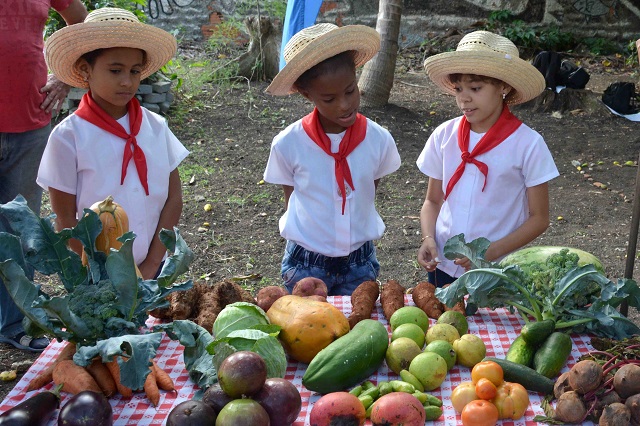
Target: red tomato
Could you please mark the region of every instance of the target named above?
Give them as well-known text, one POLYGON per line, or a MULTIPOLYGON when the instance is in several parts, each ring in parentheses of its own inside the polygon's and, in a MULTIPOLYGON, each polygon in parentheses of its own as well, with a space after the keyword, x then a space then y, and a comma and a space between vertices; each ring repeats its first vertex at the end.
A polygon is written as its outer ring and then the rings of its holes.
POLYGON ((478 382, 479 379, 484 378, 489 379, 496 387, 500 386, 503 382, 503 371, 501 366, 495 362, 491 361, 481 361, 475 365, 472 369, 471 373, 472 381, 474 384, 478 382))
POLYGON ((497 394, 492 401, 497 408, 499 413, 499 419, 511 419, 516 420, 521 418, 525 413, 529 405, 529 398, 527 390, 521 385, 517 383, 505 382, 497 388, 497 394))
POLYGON ((476 400, 468 403, 464 408, 461 414, 461 417, 463 426, 493 426, 497 423, 499 415, 498 410, 494 404, 486 400, 476 400))
POLYGON ((492 381, 487 378, 480 378, 477 382, 475 386, 475 390, 476 394, 480 399, 489 400, 495 397, 497 393, 497 387, 492 381))
POLYGON ((466 404, 474 400, 479 399, 476 393, 475 388, 475 384, 469 381, 467 382, 463 382, 454 388, 451 395, 451 401, 454 408, 457 413, 461 413, 466 404))

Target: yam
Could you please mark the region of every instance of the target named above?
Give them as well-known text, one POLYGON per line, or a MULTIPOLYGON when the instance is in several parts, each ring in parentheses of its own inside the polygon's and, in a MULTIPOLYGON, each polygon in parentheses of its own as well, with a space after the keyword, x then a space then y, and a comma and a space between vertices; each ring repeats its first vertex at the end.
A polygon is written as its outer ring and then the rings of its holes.
POLYGON ((62 391, 68 392, 74 394, 89 390, 98 393, 102 393, 102 390, 86 369, 74 363, 73 360, 64 360, 56 363, 52 373, 53 381, 56 385, 62 384, 62 391))
POLYGON ((378 283, 374 281, 365 281, 358 286, 353 292, 351 296, 351 304, 352 306, 351 313, 348 318, 351 330, 359 322, 365 319, 369 319, 375 306, 376 300, 378 299, 380 292, 378 283))
POLYGON ((159 367, 155 361, 152 361, 152 365, 158 387, 159 389, 167 391, 175 391, 175 386, 173 381, 168 373, 160 367, 159 367))
POLYGON ((93 378, 101 389, 103 394, 108 398, 116 394, 117 390, 117 386, 107 366, 102 361, 100 357, 97 357, 85 368, 93 378))
POLYGON ((144 390, 145 394, 153 406, 158 406, 160 397, 159 389, 154 371, 153 366, 150 366, 150 371, 145 380, 144 386, 144 390))
POLYGON ((26 390, 29 391, 39 389, 51 382, 53 379, 53 369, 57 363, 66 360, 71 360, 76 352, 76 344, 71 342, 67 342, 67 343, 60 352, 57 358, 47 367, 43 370, 30 381, 28 385, 26 390))
POLYGON ((418 283, 411 293, 414 304, 426 313, 428 317, 437 320, 444 311, 445 307, 435 295, 436 286, 429 282, 425 281, 418 283))
POLYGON ((405 289, 395 280, 389 280, 382 286, 382 290, 380 294, 380 301, 385 318, 389 320, 395 311, 403 307, 404 305, 404 295, 405 289))
POLYGON ((116 357, 111 361, 105 364, 109 370, 116 384, 118 391, 123 397, 127 398, 131 398, 133 394, 132 389, 122 384, 120 380, 120 368, 116 357))

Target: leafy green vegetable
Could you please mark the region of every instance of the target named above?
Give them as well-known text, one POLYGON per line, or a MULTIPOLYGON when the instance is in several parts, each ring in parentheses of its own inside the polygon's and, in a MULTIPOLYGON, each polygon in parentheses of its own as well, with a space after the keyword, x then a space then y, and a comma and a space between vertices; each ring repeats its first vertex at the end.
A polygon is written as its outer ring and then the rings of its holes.
POLYGON ((476 269, 469 270, 446 288, 436 288, 436 297, 448 306, 453 306, 467 295, 467 314, 472 314, 480 307, 491 308, 506 307, 512 312, 518 312, 526 322, 553 319, 556 323, 556 329, 565 329, 570 332, 590 332, 596 335, 620 339, 640 333, 640 328, 627 318, 618 312, 617 307, 624 301, 636 308, 640 306, 640 289, 635 281, 630 279, 619 279, 614 283, 592 265, 576 266, 578 261, 566 252, 548 258, 544 265, 524 270, 517 265, 512 265, 502 268, 496 263, 488 262, 482 258, 490 242, 482 237, 466 245, 464 235, 460 234, 446 242, 444 255, 450 259, 462 256, 468 256, 476 269))
POLYGON ((232 332, 236 330, 248 329, 256 325, 262 324, 265 325, 270 323, 265 313, 261 308, 254 304, 245 302, 235 302, 224 307, 217 317, 213 325, 213 335, 218 339, 224 338, 232 332))
POLYGON ((137 277, 132 249, 135 236, 131 231, 119 239, 123 244, 120 250, 112 250, 109 256, 95 250, 95 239, 102 229, 102 224, 97 214, 88 208, 84 210, 85 215, 80 219, 76 227, 55 232, 51 218, 40 218, 29 209, 23 197, 19 196, 14 200, 0 206, 0 213, 9 223, 13 233, 0 232, 0 275, 11 297, 25 316, 23 323, 30 334, 51 336, 76 343, 78 350, 74 361, 82 366, 91 361, 83 353, 100 354, 104 360, 112 360, 114 355, 121 355, 129 360, 121 363, 122 383, 135 390, 143 387, 149 364, 160 342, 160 336, 145 328, 149 310, 169 305, 165 297, 175 291, 189 289, 192 285, 191 280, 177 285, 172 285, 178 277, 187 271, 194 256, 175 227, 173 231, 162 230, 159 237, 172 253, 167 259, 157 280, 142 280, 137 277), (65 295, 51 297, 40 290, 38 286, 27 278, 25 270, 28 265, 44 275, 57 274, 66 289, 65 295), (73 237, 81 241, 89 258, 88 267, 83 266, 80 256, 68 248, 67 243, 73 237))

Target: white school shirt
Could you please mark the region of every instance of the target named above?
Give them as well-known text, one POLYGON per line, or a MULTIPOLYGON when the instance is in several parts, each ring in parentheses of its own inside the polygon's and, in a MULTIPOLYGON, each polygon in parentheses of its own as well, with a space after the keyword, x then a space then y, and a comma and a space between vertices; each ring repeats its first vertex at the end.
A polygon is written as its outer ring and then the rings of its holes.
MULTIPOLYGON (((304 132, 301 119, 290 125, 274 138, 264 176, 266 182, 294 187, 286 212, 279 220, 280 233, 286 239, 294 242, 311 251, 331 257, 346 256, 366 242, 380 238, 385 230, 385 226, 375 207, 375 188, 374 181, 397 170, 400 165, 400 157, 394 140, 387 130, 367 118, 366 137, 347 158, 355 188, 354 192, 345 182, 347 195, 344 215, 342 215, 342 199, 335 175, 335 159, 326 153, 304 132)), ((331 152, 338 152, 339 145, 345 132, 338 134, 327 134, 331 141, 331 152)))
MULTIPOLYGON (((39 167, 37 183, 46 190, 53 188, 76 196, 77 218, 82 217, 83 210, 111 195, 127 214, 129 221, 129 230, 136 234, 132 251, 137 265, 146 258, 150 244, 155 235, 160 214, 168 197, 169 175, 189 153, 168 127, 166 119, 142 107, 143 115, 141 127, 136 139, 146 156, 149 196, 146 196, 138 175, 133 158, 129 162, 124 183, 120 184, 125 141, 73 114, 66 118, 52 130, 39 167)), ((129 127, 128 114, 117 120, 127 131, 129 127)))
MULTIPOLYGON (((466 243, 482 236, 493 242, 509 234, 523 224, 529 216, 526 189, 549 181, 560 175, 551 154, 541 135, 523 123, 517 130, 495 148, 474 158, 488 165, 488 174, 484 191, 484 176, 474 164, 468 162, 461 178, 455 185, 442 206, 436 222, 436 238, 440 263, 438 267, 451 276, 458 278, 465 270, 444 257, 443 248, 449 238, 464 232, 466 243)), ((418 169, 427 176, 441 180, 444 194, 448 183, 461 161, 461 156, 457 134, 461 116, 441 124, 436 128, 429 138, 417 161, 418 169)), ((470 153, 483 135, 470 131, 469 151, 470 153)))

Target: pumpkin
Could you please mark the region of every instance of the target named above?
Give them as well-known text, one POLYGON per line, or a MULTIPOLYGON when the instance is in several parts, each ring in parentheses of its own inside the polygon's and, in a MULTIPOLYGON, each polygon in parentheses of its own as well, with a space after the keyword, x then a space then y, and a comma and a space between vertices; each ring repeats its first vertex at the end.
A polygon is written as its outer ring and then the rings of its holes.
POLYGON ((285 295, 276 300, 267 312, 267 316, 270 322, 281 327, 279 338, 285 350, 290 357, 300 362, 309 363, 315 356, 319 352, 335 340, 349 332, 350 328, 348 320, 341 311, 329 303, 309 299, 293 295, 285 295))

